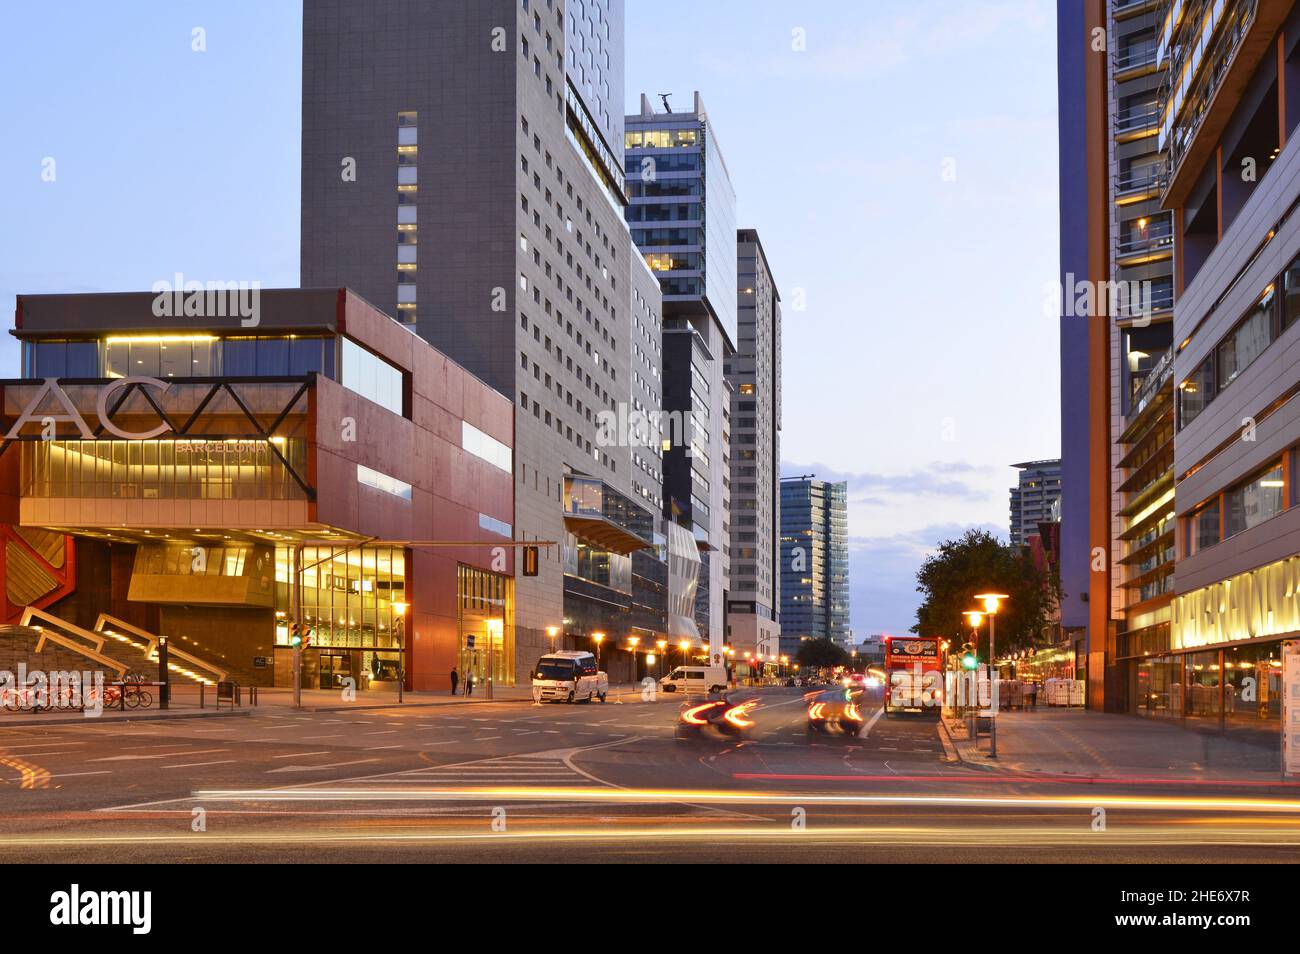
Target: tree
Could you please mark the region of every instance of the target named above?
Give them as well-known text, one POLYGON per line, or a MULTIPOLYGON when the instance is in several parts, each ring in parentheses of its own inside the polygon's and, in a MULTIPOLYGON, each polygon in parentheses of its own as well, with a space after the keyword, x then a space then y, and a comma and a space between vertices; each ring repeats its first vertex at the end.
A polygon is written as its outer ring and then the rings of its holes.
MULTIPOLYGON (((1030 647, 1048 625, 1059 601, 1059 579, 1054 572, 1044 572, 1018 549, 1003 544, 987 531, 970 529, 960 539, 941 542, 936 553, 927 556, 917 574, 917 591, 924 595, 912 631, 926 636, 958 636, 957 645, 970 639, 971 628, 963 612, 982 608, 974 594, 993 591, 1008 594, 997 615, 997 646, 999 650, 1030 647)), ((987 657, 987 621, 980 626, 978 648, 987 657)))
POLYGON ((795 658, 801 668, 831 668, 849 663, 850 657, 848 652, 827 637, 801 641, 795 658))

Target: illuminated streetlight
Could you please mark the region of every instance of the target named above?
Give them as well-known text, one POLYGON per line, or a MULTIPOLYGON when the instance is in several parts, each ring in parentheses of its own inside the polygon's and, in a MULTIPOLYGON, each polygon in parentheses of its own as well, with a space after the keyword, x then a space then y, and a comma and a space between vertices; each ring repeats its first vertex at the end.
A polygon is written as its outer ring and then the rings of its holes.
POLYGON ((601 645, 605 638, 605 633, 598 631, 591 633, 591 639, 595 642, 596 648, 596 656, 598 667, 600 662, 600 657, 601 645))

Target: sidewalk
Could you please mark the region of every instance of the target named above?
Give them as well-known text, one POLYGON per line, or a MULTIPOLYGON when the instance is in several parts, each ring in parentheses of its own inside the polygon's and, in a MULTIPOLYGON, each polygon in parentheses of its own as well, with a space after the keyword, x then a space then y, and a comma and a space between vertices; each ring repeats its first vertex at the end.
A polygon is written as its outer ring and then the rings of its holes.
MULTIPOLYGON (((0 729, 52 725, 84 724, 90 722, 181 720, 222 716, 250 716, 266 709, 282 710, 293 707, 293 689, 260 687, 257 691, 258 705, 251 705, 249 687, 242 688, 242 706, 233 708, 226 701, 217 709, 214 687, 208 689, 201 709, 197 687, 175 687, 167 710, 159 710, 156 693, 152 705, 146 708, 104 709, 97 717, 74 709, 54 709, 37 712, 0 710, 0 729)), ((302 712, 360 711, 398 707, 397 692, 388 690, 358 691, 353 700, 345 700, 341 690, 304 689, 301 693, 302 712)), ((470 697, 442 692, 406 692, 400 706, 406 708, 490 704, 495 702, 532 703, 531 686, 495 687, 492 699, 479 689, 470 697)), ((605 705, 640 703, 642 687, 637 683, 610 686, 605 705)))
POLYGON ((998 759, 989 759, 989 738, 981 734, 978 747, 967 738, 964 721, 945 720, 946 729, 959 758, 965 763, 1006 772, 1085 779, 1232 781, 1245 780, 1266 783, 1279 781, 1280 752, 1233 737, 1232 732, 1222 735, 1186 729, 1179 725, 1135 716, 1059 708, 1041 708, 1029 711, 1009 711, 998 714, 998 759))
MULTIPOLYGON (((500 703, 507 702, 517 703, 533 701, 531 686, 495 686, 492 698, 488 698, 485 689, 478 687, 472 696, 466 696, 462 693, 414 691, 405 692, 401 706, 410 708, 500 703)), ((303 689, 300 694, 302 710, 320 712, 387 708, 399 706, 396 691, 387 689, 356 691, 352 700, 345 699, 342 690, 303 689)), ((291 707, 293 703, 293 691, 289 688, 260 688, 258 692, 259 707, 291 707)), ((638 683, 609 686, 606 704, 640 703, 642 688, 638 683)), ((245 704, 249 698, 245 689, 245 704)))

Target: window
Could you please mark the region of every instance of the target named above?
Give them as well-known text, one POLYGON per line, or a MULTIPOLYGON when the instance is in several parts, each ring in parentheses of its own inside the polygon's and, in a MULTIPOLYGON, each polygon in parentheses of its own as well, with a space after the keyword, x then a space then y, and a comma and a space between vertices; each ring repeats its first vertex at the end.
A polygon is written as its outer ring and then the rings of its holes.
POLYGON ((1207 357, 1186 380, 1181 383, 1179 393, 1180 427, 1184 427, 1198 416, 1214 395, 1213 357, 1207 357))
POLYGON ((1217 347, 1217 387, 1220 391, 1229 384, 1265 350, 1272 340, 1272 315, 1275 298, 1275 286, 1271 283, 1252 310, 1217 347))
POLYGON ((361 347, 348 338, 342 338, 342 373, 340 382, 345 387, 383 407, 404 414, 403 381, 403 372, 386 361, 361 347))
POLYGON ((1283 276, 1284 294, 1282 304, 1281 328, 1284 332, 1295 323, 1300 314, 1300 256, 1288 266, 1283 276))
POLYGON ((381 472, 357 464, 357 479, 359 483, 397 497, 407 501, 411 500, 412 490, 411 485, 381 472))
POLYGON ((1197 510, 1191 517, 1191 531, 1189 543, 1189 555, 1200 551, 1219 542, 1220 536, 1220 507, 1217 499, 1197 510))
POLYGON ((462 446, 464 450, 488 462, 507 473, 513 473, 512 456, 511 448, 493 438, 467 422, 462 421, 462 446))
POLYGON ((1224 536, 1228 537, 1251 528, 1280 513, 1285 509, 1284 486, 1281 463, 1276 463, 1264 472, 1244 483, 1229 490, 1225 495, 1224 536))

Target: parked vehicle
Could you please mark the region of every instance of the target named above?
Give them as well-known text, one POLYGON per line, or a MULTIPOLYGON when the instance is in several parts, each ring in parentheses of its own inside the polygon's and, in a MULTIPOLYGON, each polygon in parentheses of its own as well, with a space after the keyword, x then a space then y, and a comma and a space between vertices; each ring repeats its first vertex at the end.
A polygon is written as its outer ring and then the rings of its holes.
POLYGON ((720 692, 726 689, 728 682, 728 676, 726 668, 722 666, 679 666, 659 681, 660 688, 666 692, 682 691, 691 692, 720 692))
POLYGON ((608 691, 608 677, 606 672, 599 670, 594 655, 589 652, 571 651, 559 651, 542 656, 534 670, 532 682, 534 694, 538 701, 549 701, 560 700, 570 703, 578 701, 590 702, 596 697, 604 704, 608 691))

